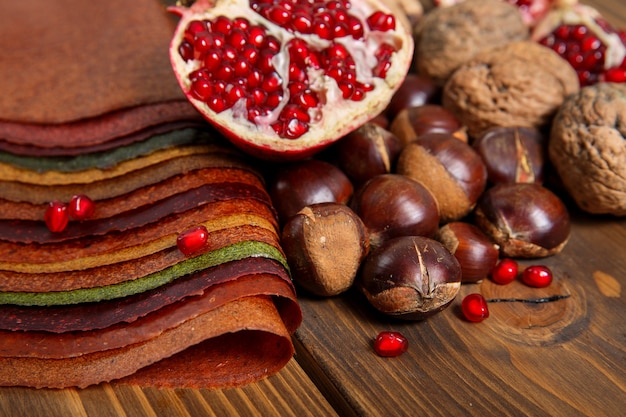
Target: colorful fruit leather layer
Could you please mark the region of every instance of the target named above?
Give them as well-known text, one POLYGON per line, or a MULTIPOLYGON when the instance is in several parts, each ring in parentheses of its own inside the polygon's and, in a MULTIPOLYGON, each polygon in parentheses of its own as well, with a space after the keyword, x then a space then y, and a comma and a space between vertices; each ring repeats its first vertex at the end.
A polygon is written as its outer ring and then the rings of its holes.
POLYGON ((180 92, 167 56, 174 23, 160 2, 152 0, 69 3, 27 0, 7 4, 0 16, 0 47, 11 59, 0 67, 0 192, 0 386, 25 386, 37 388, 85 387, 105 382, 161 387, 225 388, 251 383, 279 371, 294 355, 291 335, 301 323, 302 316, 278 234, 278 220, 262 178, 254 163, 208 126, 180 92), (181 243, 181 237, 194 230, 201 232, 192 243, 181 243), (37 28, 36 37, 23 27, 37 28))

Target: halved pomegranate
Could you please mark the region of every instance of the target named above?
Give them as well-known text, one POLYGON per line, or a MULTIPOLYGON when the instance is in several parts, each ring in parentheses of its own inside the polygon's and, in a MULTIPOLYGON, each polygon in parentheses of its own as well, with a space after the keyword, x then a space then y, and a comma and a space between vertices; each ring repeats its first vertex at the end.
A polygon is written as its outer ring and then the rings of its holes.
POLYGON ((542 44, 553 49, 561 56, 568 61, 578 74, 581 86, 590 85, 600 81, 626 82, 626 31, 614 28, 604 19, 596 9, 587 5, 577 4, 577 0, 558 0, 556 4, 534 28, 532 34, 532 38, 542 44))
POLYGON ((182 89, 196 108, 237 146, 259 157, 280 160, 304 158, 315 153, 382 112, 408 72, 413 52, 413 42, 409 29, 378 0, 199 0, 189 7, 174 6, 168 9, 181 17, 170 47, 171 62, 182 89))

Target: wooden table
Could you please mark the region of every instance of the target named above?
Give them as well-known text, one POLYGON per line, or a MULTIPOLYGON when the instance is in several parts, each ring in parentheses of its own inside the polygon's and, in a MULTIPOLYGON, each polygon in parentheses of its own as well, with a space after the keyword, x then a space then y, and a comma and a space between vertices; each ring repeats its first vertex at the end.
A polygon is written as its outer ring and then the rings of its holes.
MULTIPOLYGON (((537 296, 555 293, 571 295, 566 299, 545 304, 491 303, 491 318, 477 325, 460 319, 459 304, 463 294, 478 291, 490 297, 506 296, 528 290, 517 284, 499 287, 489 282, 464 286, 460 295, 449 309, 423 322, 398 322, 374 313, 356 291, 331 299, 300 298, 305 320, 294 337, 297 352, 293 360, 277 375, 243 388, 217 391, 140 389, 135 387, 106 384, 83 390, 34 390, 22 388, 0 388, 0 416, 99 416, 208 416, 212 415, 279 416, 420 416, 614 416, 625 415, 626 393, 626 220, 585 215, 572 208, 573 230, 570 242, 560 255, 541 261, 554 269, 557 281, 547 290, 534 290, 537 296), (381 358, 374 354, 371 342, 380 330, 399 330, 411 341, 408 352, 397 358, 381 358)), ((614 24, 626 28, 626 3, 608 0, 587 0, 587 4, 595 6, 614 24)))

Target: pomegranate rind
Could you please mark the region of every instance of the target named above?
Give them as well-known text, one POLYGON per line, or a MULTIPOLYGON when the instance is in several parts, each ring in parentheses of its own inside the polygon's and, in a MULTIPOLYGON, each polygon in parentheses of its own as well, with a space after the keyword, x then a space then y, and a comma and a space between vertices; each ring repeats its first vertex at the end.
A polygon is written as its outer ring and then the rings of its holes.
MULTIPOLYGON (((214 112, 204 102, 189 95, 190 83, 187 75, 199 66, 197 61, 184 62, 177 49, 183 40, 185 29, 191 20, 213 19, 218 16, 244 17, 256 24, 261 24, 268 28, 270 33, 281 41, 281 55, 289 56, 284 50, 285 46, 295 35, 277 26, 252 10, 246 0, 198 0, 191 7, 172 6, 167 10, 181 16, 170 44, 170 61, 179 84, 193 106, 216 128, 237 147, 259 158, 273 160, 294 160, 306 158, 315 154, 384 111, 393 95, 401 85, 409 70, 414 48, 410 27, 404 16, 395 15, 397 23, 395 30, 387 32, 366 31, 365 39, 370 42, 355 41, 349 36, 335 39, 336 43, 341 43, 348 47, 355 59, 371 59, 379 41, 389 42, 397 48, 390 59, 391 65, 384 79, 371 76, 359 80, 363 73, 357 75, 357 81, 373 83, 374 90, 366 94, 362 101, 344 100, 335 80, 325 75, 318 75, 315 81, 316 91, 324 93, 325 104, 322 108, 323 115, 315 123, 311 123, 308 132, 296 139, 287 139, 279 136, 270 126, 272 119, 255 124, 242 117, 234 119, 233 115, 239 103, 232 108, 219 113, 214 112)), ((392 10, 375 0, 353 0, 351 12, 355 14, 360 10, 359 16, 363 19, 377 9, 391 15, 392 10)), ((330 42, 313 35, 296 35, 319 47, 329 46, 330 42)), ((287 79, 287 63, 277 59, 275 66, 283 79, 287 79)))

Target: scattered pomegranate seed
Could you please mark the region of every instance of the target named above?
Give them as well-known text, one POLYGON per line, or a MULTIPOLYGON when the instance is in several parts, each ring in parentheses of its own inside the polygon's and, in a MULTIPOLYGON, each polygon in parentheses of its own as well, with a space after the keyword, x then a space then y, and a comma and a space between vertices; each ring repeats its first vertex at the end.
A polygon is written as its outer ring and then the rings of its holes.
POLYGON ((518 274, 518 264, 515 260, 508 258, 502 258, 496 265, 491 273, 491 277, 493 281, 499 284, 504 285, 508 284, 515 280, 518 274))
POLYGON ((92 216, 95 210, 95 205, 94 201, 87 196, 82 194, 80 194, 72 197, 68 208, 70 217, 77 220, 84 220, 92 216))
POLYGON ((396 357, 407 351, 408 347, 408 340, 401 333, 393 331, 382 331, 377 336, 374 342, 374 350, 379 356, 386 357, 396 357))
POLYGON ((546 266, 542 265, 534 265, 526 268, 522 273, 522 280, 526 285, 539 288, 548 286, 551 284, 553 277, 552 271, 546 266))
POLYGON ((487 302, 481 294, 477 293, 473 293, 466 296, 462 301, 461 309, 464 315, 467 320, 473 322, 480 322, 489 317, 489 312, 487 302))
POLYGON ((208 238, 208 231, 205 226, 199 226, 183 232, 177 237, 177 247, 186 257, 196 252, 200 249, 205 245, 208 238))
POLYGON ((69 217, 68 208, 67 204, 58 201, 54 201, 49 203, 44 215, 44 220, 47 227, 51 232, 62 232, 66 227, 69 221, 69 217))

